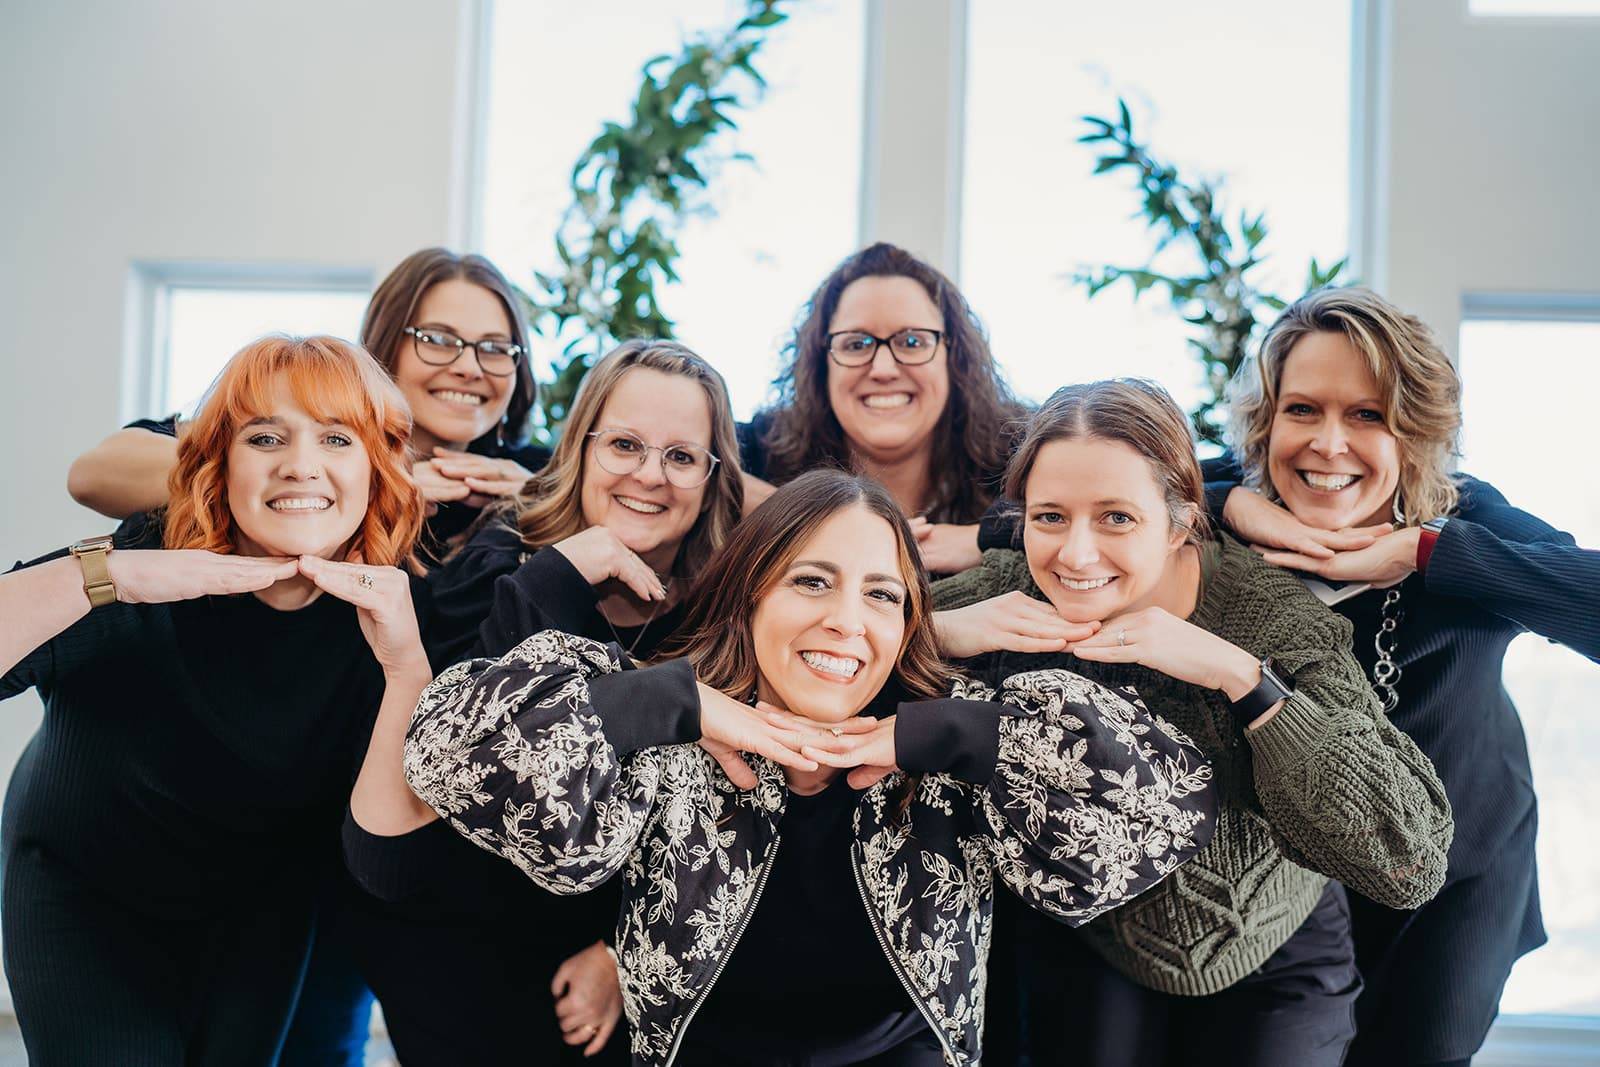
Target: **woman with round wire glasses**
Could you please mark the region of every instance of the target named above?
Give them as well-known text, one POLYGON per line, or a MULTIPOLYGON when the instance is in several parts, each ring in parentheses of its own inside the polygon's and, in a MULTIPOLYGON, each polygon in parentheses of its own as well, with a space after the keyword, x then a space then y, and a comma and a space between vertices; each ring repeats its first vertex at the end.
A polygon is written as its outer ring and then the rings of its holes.
MULTIPOLYGON (((433 629, 468 635, 465 645, 432 644, 429 652, 438 668, 471 654, 500 656, 539 630, 554 629, 616 646, 624 656, 645 659, 681 624, 686 587, 739 520, 743 499, 733 419, 722 378, 704 360, 675 342, 625 341, 586 376, 551 461, 524 493, 492 512, 459 553, 429 577, 433 629)), ((610 948, 620 899, 614 889, 580 897, 557 896, 531 885, 515 867, 463 840, 412 794, 399 773, 406 718, 381 723, 372 743, 384 749, 387 789, 354 799, 345 832, 346 860, 362 885, 416 921, 394 939, 386 978, 374 979, 405 1064, 596 1062, 584 1055, 626 1060, 627 1039, 617 1033, 621 1004, 616 966, 610 948), (464 1033, 454 1012, 441 1009, 440 974, 449 974, 450 1002, 482 1019, 525 1018, 536 1004, 527 1029, 479 1026, 464 1033)))
POLYGON ((974 313, 956 286, 935 268, 895 245, 878 242, 848 257, 817 288, 787 350, 788 361, 777 380, 779 402, 740 427, 741 455, 753 504, 779 484, 820 465, 865 472, 883 484, 913 524, 925 564, 935 573, 953 573, 979 563, 977 524, 995 495, 1009 452, 1007 426, 1025 413, 1003 380, 974 313))

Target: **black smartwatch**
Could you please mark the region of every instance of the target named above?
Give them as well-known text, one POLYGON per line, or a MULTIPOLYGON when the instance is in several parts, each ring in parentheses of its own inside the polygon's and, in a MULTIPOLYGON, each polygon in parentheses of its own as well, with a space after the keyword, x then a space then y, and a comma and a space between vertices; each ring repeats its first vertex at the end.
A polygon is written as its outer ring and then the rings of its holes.
POLYGON ((1255 687, 1236 701, 1230 702, 1230 709, 1241 725, 1247 725, 1278 703, 1292 695, 1293 689, 1276 673, 1271 657, 1264 657, 1260 662, 1261 679, 1255 687))

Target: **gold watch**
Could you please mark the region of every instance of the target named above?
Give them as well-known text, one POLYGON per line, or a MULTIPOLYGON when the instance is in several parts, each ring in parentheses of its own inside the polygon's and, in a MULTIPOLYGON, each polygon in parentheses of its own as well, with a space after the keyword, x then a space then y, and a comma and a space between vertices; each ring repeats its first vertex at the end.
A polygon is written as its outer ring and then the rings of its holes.
POLYGON ((113 536, 108 534, 81 540, 70 547, 70 552, 78 561, 82 570, 85 591, 92 609, 116 602, 117 593, 107 565, 107 556, 114 546, 113 536))

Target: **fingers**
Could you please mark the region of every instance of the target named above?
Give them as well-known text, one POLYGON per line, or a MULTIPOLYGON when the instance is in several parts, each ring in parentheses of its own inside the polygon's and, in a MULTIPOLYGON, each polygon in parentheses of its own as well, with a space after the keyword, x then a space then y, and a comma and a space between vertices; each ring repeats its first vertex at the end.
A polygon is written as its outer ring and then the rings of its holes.
POLYGON ((495 478, 484 478, 468 476, 462 480, 474 493, 492 497, 514 496, 521 488, 524 483, 520 481, 514 481, 495 478))
POLYGON ((614 1010, 600 1023, 599 1028, 590 1044, 585 1048, 583 1053, 585 1057, 594 1056, 604 1048, 616 1027, 620 1012, 614 1010))
POLYGON ((1095 662, 1112 663, 1122 663, 1139 662, 1141 654, 1134 644, 1120 645, 1095 645, 1079 644, 1070 649, 1071 653, 1078 658, 1095 662))
POLYGON ((1334 553, 1335 549, 1322 543, 1311 536, 1292 538, 1289 548, 1294 551, 1315 558, 1331 558, 1334 553))
POLYGON ((664 601, 666 596, 666 590, 652 569, 630 550, 619 545, 619 550, 624 554, 623 559, 617 570, 616 577, 640 598, 647 601, 664 601))
POLYGON ((848 785, 853 789, 860 791, 864 791, 870 788, 895 770, 895 767, 863 766, 850 770, 846 777, 848 785))
POLYGON ((802 754, 799 749, 803 746, 797 736, 792 743, 795 747, 774 737, 758 738, 755 751, 776 763, 796 769, 809 771, 816 770, 818 765, 817 761, 802 754))
POLYGON ((297 560, 291 558, 269 557, 223 557, 231 560, 221 579, 223 591, 229 593, 252 592, 267 588, 279 581, 296 576, 298 568, 297 560))
POLYGON ((756 787, 758 780, 754 772, 738 753, 731 750, 712 749, 711 753, 731 783, 741 790, 750 790, 756 787))
POLYGON ((1067 638, 1048 638, 1034 637, 1018 634, 1000 634, 997 642, 1003 650, 1024 653, 1050 653, 1064 650, 1070 642, 1067 638))
POLYGON ((1281 551, 1258 546, 1253 546, 1267 562, 1279 567, 1322 575, 1327 571, 1328 565, 1337 557, 1331 556, 1326 559, 1319 559, 1298 553, 1281 551))
MULTIPOLYGON (((573 959, 569 958, 560 965, 554 974, 550 988, 553 996, 559 998, 563 997, 570 985, 573 959)), ((557 1008, 557 1014, 560 1014, 561 1006, 558 998, 557 1008)))

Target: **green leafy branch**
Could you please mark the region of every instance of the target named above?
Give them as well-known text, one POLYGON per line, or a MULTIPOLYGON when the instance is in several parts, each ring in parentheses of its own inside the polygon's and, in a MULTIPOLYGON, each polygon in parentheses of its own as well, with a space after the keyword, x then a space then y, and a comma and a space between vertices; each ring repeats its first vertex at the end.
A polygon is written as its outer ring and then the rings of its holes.
POLYGON ((741 153, 717 153, 720 133, 737 128, 728 111, 753 105, 766 85, 753 63, 771 29, 787 20, 783 0, 749 0, 745 16, 718 36, 687 42, 676 55, 659 55, 644 63, 640 87, 627 123, 608 122, 576 162, 570 179, 574 200, 562 219, 555 242, 561 273, 536 273, 537 289, 523 294, 534 329, 564 345, 553 382, 542 383, 537 435, 548 441, 557 436, 582 380, 595 359, 619 340, 638 337, 671 339, 674 325, 658 305, 658 285, 679 280, 673 264, 680 255, 676 240, 683 218, 706 207, 695 202, 720 163, 749 158, 741 153))
MULTIPOLYGON (((1288 301, 1256 286, 1248 274, 1266 259, 1260 249, 1268 234, 1264 214, 1242 211, 1230 222, 1219 199, 1220 182, 1182 180, 1175 166, 1160 161, 1135 139, 1128 106, 1119 98, 1117 120, 1083 116, 1090 129, 1078 141, 1104 146, 1093 172, 1132 171, 1142 201, 1140 212, 1156 235, 1155 247, 1143 267, 1107 266, 1074 274, 1074 281, 1085 286, 1090 298, 1123 280, 1131 286, 1136 299, 1151 288, 1163 291, 1176 311, 1197 331, 1187 340, 1201 360, 1209 397, 1190 413, 1197 436, 1202 441, 1221 445, 1223 424, 1221 412, 1226 384, 1245 358, 1258 332, 1288 301), (1187 252, 1191 271, 1170 274, 1156 268, 1156 260, 1174 244, 1187 252)), ((1348 266, 1345 258, 1323 268, 1313 257, 1307 274, 1306 291, 1334 282, 1348 266)))

